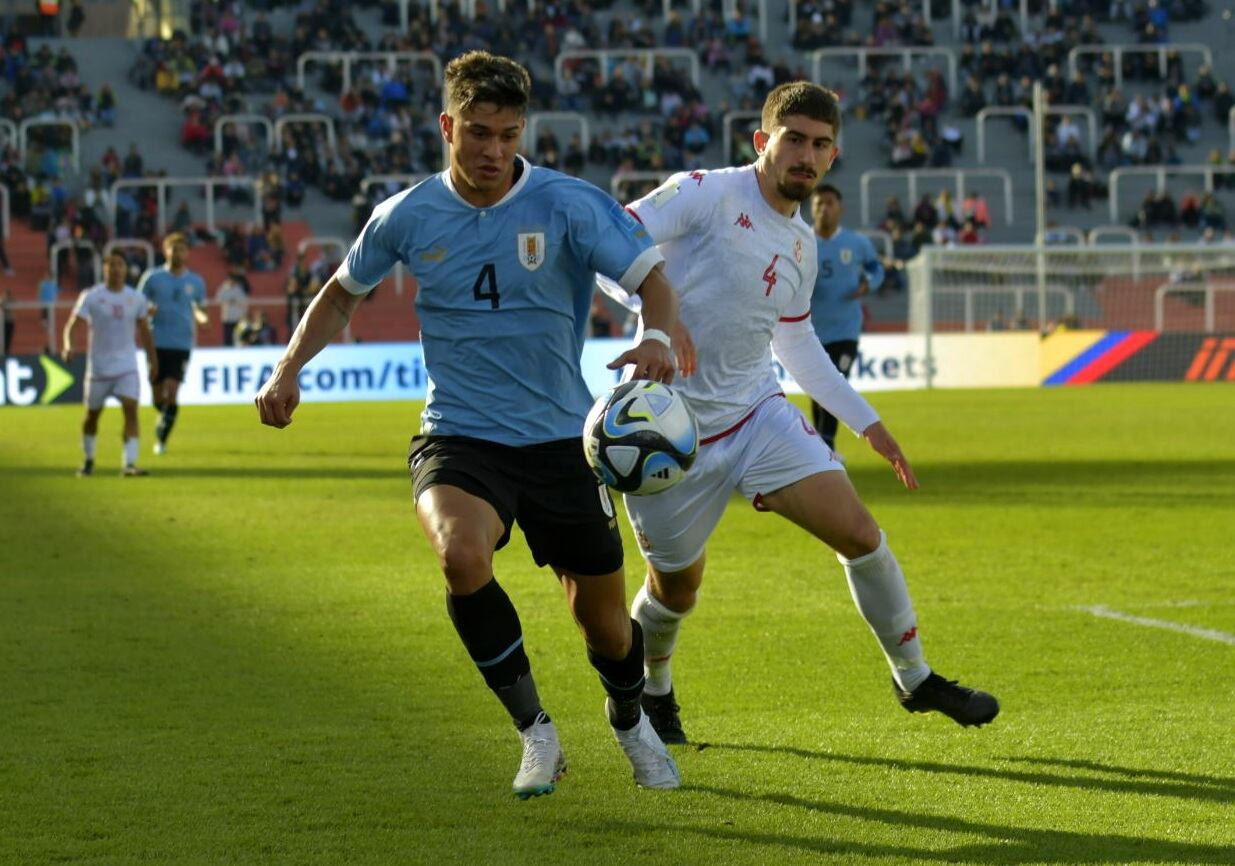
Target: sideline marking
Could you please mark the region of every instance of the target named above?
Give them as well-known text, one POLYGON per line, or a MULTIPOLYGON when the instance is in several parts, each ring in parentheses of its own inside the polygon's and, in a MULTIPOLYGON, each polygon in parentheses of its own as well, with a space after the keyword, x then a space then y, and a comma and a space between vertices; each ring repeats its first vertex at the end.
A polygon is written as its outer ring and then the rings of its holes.
POLYGON ((1093 606, 1077 606, 1077 609, 1099 617, 1107 618, 1144 626, 1176 631, 1196 637, 1212 640, 1235 646, 1235 635, 1216 630, 1199 627, 1176 622, 1133 615, 1110 609, 1103 604, 1093 606))

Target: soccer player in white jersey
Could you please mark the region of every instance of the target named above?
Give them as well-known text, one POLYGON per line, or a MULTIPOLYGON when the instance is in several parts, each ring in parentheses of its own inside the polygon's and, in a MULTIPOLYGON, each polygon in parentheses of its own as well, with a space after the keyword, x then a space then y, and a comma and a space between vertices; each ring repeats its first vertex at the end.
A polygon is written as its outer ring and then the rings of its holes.
POLYGON ((774 88, 763 105, 761 129, 753 135, 758 161, 746 167, 682 173, 629 207, 664 253, 667 275, 680 293, 680 317, 697 347, 697 372, 677 386, 698 418, 700 454, 682 483, 656 496, 626 497, 627 510, 648 565, 647 581, 634 600, 631 614, 643 627, 647 681, 643 705, 665 742, 685 742, 669 666, 681 621, 693 609, 704 571, 706 543, 736 488, 757 510, 776 512, 811 533, 837 552, 858 609, 876 636, 891 667, 895 693, 910 712, 941 711, 963 725, 981 725, 994 719, 999 705, 992 696, 943 679, 926 664, 905 579, 881 529, 861 502, 841 464, 779 387, 773 370, 772 350, 806 392, 863 437, 892 467, 907 489, 918 487, 910 464, 871 406, 847 384, 816 339, 809 316, 817 266, 815 237, 798 212, 835 159, 840 117, 834 94, 816 84, 797 81, 774 88))
POLYGON ((105 281, 81 293, 63 331, 62 356, 67 363, 73 356, 74 332, 81 321, 89 327, 89 343, 85 389, 86 414, 82 429, 83 464, 77 475, 84 477, 92 475, 95 459, 98 421, 107 397, 114 396, 120 401, 124 415, 122 475, 131 477, 148 474, 136 465, 139 441, 138 400, 141 392, 134 334, 140 334, 152 383, 157 379, 158 363, 148 316, 148 302, 142 294, 126 284, 128 264, 122 253, 115 251, 109 255, 105 264, 105 281))
MULTIPOLYGON (((641 630, 626 612, 622 546, 613 504, 585 463, 580 432, 592 400, 579 365, 597 271, 642 297, 645 331, 638 345, 611 362, 612 369, 631 364, 636 377, 670 381, 676 365, 668 333, 677 330, 677 296, 658 268, 661 258, 642 227, 614 200, 588 183, 530 164, 517 155, 530 89, 530 75, 516 62, 480 51, 463 54, 446 66, 446 108, 439 120, 451 168, 378 205, 344 262, 311 304, 257 403, 264 424, 286 427, 298 402, 297 372, 343 328, 362 299, 401 260, 416 277, 421 339, 429 381, 420 435, 414 437, 408 460, 417 515, 445 576, 447 610, 464 646, 485 682, 507 710, 523 742, 523 758, 512 788, 521 799, 551 792, 566 766, 556 729, 540 704, 515 607, 493 575, 493 555, 519 523, 536 563, 550 566, 561 582, 605 692, 607 718, 642 787, 677 788, 680 782, 676 765, 640 707, 644 676, 641 630)), ((678 361, 687 372, 692 361, 685 349, 678 361)))

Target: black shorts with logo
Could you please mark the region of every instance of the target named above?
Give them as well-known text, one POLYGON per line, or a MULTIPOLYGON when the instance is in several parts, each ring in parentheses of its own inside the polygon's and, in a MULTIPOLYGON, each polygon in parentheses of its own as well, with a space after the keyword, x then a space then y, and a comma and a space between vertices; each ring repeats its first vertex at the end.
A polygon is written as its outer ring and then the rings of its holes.
POLYGON ((408 460, 416 500, 425 490, 438 485, 455 486, 492 504, 506 527, 497 549, 508 543, 512 525, 518 522, 538 566, 550 565, 581 575, 604 575, 618 570, 623 565, 623 549, 612 498, 585 463, 581 439, 575 438, 527 446, 515 447, 467 437, 419 435, 412 439, 408 460))
POLYGON ((190 356, 190 350, 156 348, 156 356, 158 364, 158 383, 171 378, 179 382, 183 382, 190 356))

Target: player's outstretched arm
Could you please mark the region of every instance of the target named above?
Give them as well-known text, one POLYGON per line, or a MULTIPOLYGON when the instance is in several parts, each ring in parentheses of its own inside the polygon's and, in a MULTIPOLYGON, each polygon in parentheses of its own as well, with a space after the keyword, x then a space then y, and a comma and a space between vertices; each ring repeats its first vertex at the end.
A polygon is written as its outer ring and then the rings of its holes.
POLYGON ((638 290, 641 301, 641 316, 644 329, 644 338, 640 344, 624 353, 608 365, 609 370, 633 364, 633 378, 652 379, 667 383, 672 383, 676 367, 687 377, 695 371, 695 348, 688 331, 678 318, 678 301, 677 294, 664 276, 662 266, 658 265, 650 271, 638 290))
POLYGON ((341 285, 336 277, 332 277, 323 290, 310 304, 291 339, 285 352, 255 400, 262 424, 282 428, 289 425, 300 398, 298 375, 302 368, 339 334, 346 327, 363 296, 352 294, 341 285))
POLYGON ((918 489, 919 485, 912 468, 897 442, 881 421, 877 421, 865 429, 862 435, 874 450, 891 464, 898 478, 907 489, 913 490, 918 489))

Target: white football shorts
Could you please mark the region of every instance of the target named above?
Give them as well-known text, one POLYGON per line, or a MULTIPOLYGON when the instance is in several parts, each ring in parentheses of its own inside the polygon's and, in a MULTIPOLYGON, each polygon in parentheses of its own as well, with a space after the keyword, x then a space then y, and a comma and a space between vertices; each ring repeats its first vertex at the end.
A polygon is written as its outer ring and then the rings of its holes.
POLYGON ((700 558, 735 489, 760 509, 760 498, 819 472, 845 469, 795 405, 780 394, 765 399, 736 428, 701 446, 693 466, 679 483, 664 492, 647 496, 624 496, 626 508, 644 557, 659 571, 678 571, 700 558))
POLYGON ((117 376, 109 377, 87 377, 85 385, 85 402, 88 410, 100 410, 109 396, 114 396, 118 399, 130 399, 137 401, 140 397, 140 379, 137 371, 135 370, 117 376))

